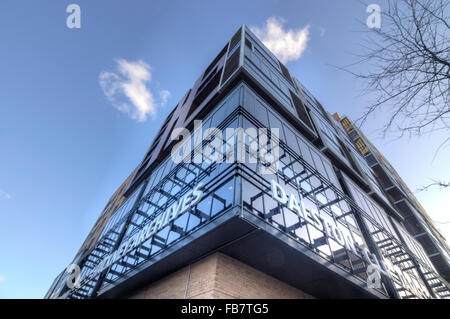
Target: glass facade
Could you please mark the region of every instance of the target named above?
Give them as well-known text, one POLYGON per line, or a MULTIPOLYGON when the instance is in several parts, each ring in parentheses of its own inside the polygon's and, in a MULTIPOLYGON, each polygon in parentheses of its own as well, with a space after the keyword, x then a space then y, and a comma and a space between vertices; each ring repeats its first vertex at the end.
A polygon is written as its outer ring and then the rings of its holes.
MULTIPOLYGON (((186 118, 185 122, 191 127, 194 119, 202 119, 202 136, 208 136, 198 142, 199 131, 190 130, 190 138, 179 144, 177 150, 192 150, 183 154, 185 160, 177 162, 167 153, 161 160, 151 164, 155 147, 151 147, 129 189, 127 200, 111 215, 94 248, 75 262, 81 266, 80 286, 70 289, 64 286, 68 274, 61 273, 47 294, 48 298, 91 298, 100 297, 125 284, 140 272, 156 270, 159 264, 193 246, 209 233, 218 232, 231 220, 245 221, 245 225, 272 235, 272 240, 283 247, 295 247, 299 257, 317 264, 317 269, 331 269, 335 275, 352 287, 358 287, 368 296, 383 298, 444 298, 449 296, 448 284, 439 274, 422 245, 406 230, 373 170, 345 132, 298 80, 291 78, 287 70, 276 58, 244 25, 228 44, 226 52, 216 58, 217 67, 210 66, 201 79, 215 78, 214 74, 222 74, 216 90, 212 90, 205 102, 198 101, 198 97, 211 80, 199 81, 182 100, 163 126, 156 140, 160 140, 166 127, 172 128, 183 121, 169 122, 178 115, 177 111, 192 101, 190 115, 202 106, 204 110, 198 118, 186 118), (166 213, 179 204, 198 185, 202 185, 202 195, 199 201, 167 219, 166 213), (275 147, 279 153, 278 165, 268 173, 262 173, 268 164, 259 155, 263 151, 275 154, 275 147), (381 272, 379 285, 368 287, 369 267, 377 264, 381 272), (273 190, 274 182, 289 196, 289 203, 278 200, 273 190), (248 134, 259 129, 267 129, 265 139, 260 135, 248 134), (116 255, 125 242, 127 247, 123 255, 116 255), (203 160, 191 161, 196 155, 203 154, 203 160), (328 147, 335 155, 330 157, 324 150, 328 147), (214 134, 207 134, 209 128, 217 128, 214 134), (139 243, 127 244, 138 238, 139 243), (238 63, 234 61, 236 54, 240 58, 238 63), (145 236, 147 229, 155 229, 145 236), (235 134, 227 133, 234 128, 235 134), (99 269, 102 262, 107 266, 99 269), (294 205, 294 199, 301 204, 294 205)), ((177 257, 180 264, 189 264, 187 257, 177 257)), ((168 141, 162 149, 172 149, 168 141)), ((231 236, 229 229, 222 237, 231 236)), ((337 286, 329 289, 345 289, 337 286)))

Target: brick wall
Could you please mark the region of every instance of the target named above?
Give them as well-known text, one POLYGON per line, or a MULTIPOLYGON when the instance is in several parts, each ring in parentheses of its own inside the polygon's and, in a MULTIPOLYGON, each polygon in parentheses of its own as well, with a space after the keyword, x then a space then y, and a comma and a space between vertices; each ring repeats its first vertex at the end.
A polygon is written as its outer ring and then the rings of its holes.
POLYGON ((186 298, 190 299, 195 298, 203 298, 207 299, 216 298, 238 298, 242 299, 255 298, 275 299, 279 298, 296 299, 313 298, 313 297, 268 275, 249 266, 235 259, 221 253, 215 253, 189 266, 183 268, 145 287, 130 295, 129 298, 140 298, 151 299, 155 298, 180 299, 186 298))

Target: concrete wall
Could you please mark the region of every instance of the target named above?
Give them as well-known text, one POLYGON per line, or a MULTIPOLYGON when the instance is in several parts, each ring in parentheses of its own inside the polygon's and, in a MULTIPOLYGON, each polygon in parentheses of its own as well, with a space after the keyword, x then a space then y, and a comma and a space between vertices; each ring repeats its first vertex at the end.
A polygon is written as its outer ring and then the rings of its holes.
POLYGON ((183 268, 147 286, 128 296, 128 298, 153 299, 161 298, 174 299, 181 299, 186 298, 190 299, 201 298, 209 299, 216 298, 239 298, 244 299, 255 298, 278 299, 276 298, 298 299, 313 298, 313 297, 268 275, 249 266, 235 259, 221 253, 215 253, 189 266, 183 268))

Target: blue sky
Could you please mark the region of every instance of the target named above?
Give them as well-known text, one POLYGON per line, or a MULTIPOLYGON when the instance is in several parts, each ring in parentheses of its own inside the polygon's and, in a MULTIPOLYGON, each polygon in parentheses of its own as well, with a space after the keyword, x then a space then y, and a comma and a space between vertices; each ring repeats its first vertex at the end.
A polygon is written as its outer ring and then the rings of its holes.
MULTIPOLYGON (((38 1, 4 0, 0 4, 0 214, 0 298, 42 298, 55 277, 72 259, 110 196, 140 161, 164 119, 242 23, 262 29, 269 18, 275 17, 282 21, 283 30, 299 31, 308 26, 308 39, 300 58, 287 61, 287 67, 319 100, 331 113, 338 112, 356 118, 371 96, 360 96, 361 85, 350 76, 334 69, 329 65, 345 65, 355 60, 349 52, 357 52, 365 31, 357 21, 364 21, 368 15, 359 1, 140 1, 42 0, 38 1), (151 94, 143 99, 129 100, 126 94, 106 95, 99 77, 104 73, 115 83, 127 75, 126 70, 142 71, 138 66, 147 71, 137 75, 137 87, 151 94), (66 8, 71 2, 81 6, 81 29, 69 29, 66 25, 66 8), (143 117, 119 107, 133 106, 133 102, 152 108, 153 115, 146 109, 143 117)), ((448 161, 450 150, 444 148, 433 161, 434 153, 444 136, 435 135, 414 139, 380 138, 378 129, 385 119, 383 114, 378 114, 364 128, 364 132, 386 156, 413 190, 427 183, 429 178, 443 179, 449 177, 448 161)), ((435 221, 448 221, 449 192, 434 189, 416 195, 435 221)), ((450 226, 442 224, 441 228, 449 238, 450 226)))

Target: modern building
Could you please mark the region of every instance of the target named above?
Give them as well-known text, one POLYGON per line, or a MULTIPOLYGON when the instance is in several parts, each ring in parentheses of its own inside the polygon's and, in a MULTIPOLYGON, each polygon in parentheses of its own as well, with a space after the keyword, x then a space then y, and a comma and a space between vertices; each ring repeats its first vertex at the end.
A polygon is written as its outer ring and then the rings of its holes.
POLYGON ((220 52, 168 116, 141 163, 111 199, 88 239, 72 262, 81 268, 76 286, 70 287, 66 283, 71 274, 63 270, 48 291, 46 298, 405 298, 450 298, 449 271, 450 256, 445 240, 405 184, 384 157, 347 118, 329 114, 317 100, 260 41, 246 26, 242 26, 220 52))

